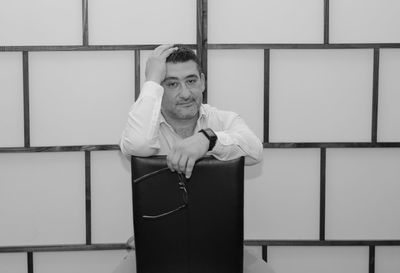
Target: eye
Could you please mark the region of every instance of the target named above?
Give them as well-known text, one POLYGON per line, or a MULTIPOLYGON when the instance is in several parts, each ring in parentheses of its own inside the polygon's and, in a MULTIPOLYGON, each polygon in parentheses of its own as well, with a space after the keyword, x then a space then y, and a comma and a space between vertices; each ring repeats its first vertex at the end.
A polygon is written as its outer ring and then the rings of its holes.
POLYGON ((170 81, 172 82, 168 82, 164 85, 166 85, 166 87, 171 88, 177 88, 179 84, 180 83, 176 82, 170 81))
POLYGON ((196 84, 198 80, 195 78, 191 79, 188 79, 187 82, 188 85, 192 85, 196 84))

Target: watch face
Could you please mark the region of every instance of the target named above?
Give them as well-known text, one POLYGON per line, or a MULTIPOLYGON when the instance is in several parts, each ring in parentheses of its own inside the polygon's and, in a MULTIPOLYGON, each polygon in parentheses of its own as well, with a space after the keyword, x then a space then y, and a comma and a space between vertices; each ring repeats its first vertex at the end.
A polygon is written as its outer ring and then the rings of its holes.
POLYGON ((210 138, 216 138, 216 136, 213 130, 212 130, 208 128, 206 130, 205 128, 205 132, 209 135, 210 138))

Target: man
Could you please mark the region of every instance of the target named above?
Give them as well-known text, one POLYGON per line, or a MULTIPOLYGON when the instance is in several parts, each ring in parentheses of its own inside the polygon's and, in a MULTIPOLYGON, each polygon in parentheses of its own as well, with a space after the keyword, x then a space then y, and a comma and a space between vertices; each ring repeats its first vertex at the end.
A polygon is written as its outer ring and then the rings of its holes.
POLYGON ((198 58, 191 49, 169 45, 161 45, 154 50, 146 65, 145 75, 146 79, 139 97, 130 110, 127 123, 122 135, 120 146, 123 153, 127 155, 145 156, 158 155, 167 155, 167 165, 173 171, 184 173, 187 178, 191 176, 196 160, 206 155, 211 155, 220 160, 228 160, 244 156, 247 166, 261 161, 263 148, 261 142, 238 115, 232 112, 222 111, 202 103, 205 86, 205 77, 201 70, 198 58))
MULTIPOLYGON (((187 178, 191 176, 196 160, 206 155, 211 155, 220 160, 231 160, 245 155, 245 165, 256 164, 262 160, 263 147, 261 142, 238 115, 232 112, 222 111, 202 103, 205 86, 205 77, 201 70, 199 60, 192 50, 181 46, 161 45, 155 49, 147 62, 145 73, 146 81, 137 100, 133 105, 128 116, 128 121, 122 135, 120 144, 121 150, 125 155, 147 156, 158 155, 167 155, 167 165, 173 171, 184 173, 187 178)), ((245 248, 244 255, 244 265, 246 273, 270 272, 266 264, 245 248)), ((135 257, 130 253, 113 273, 133 272, 135 257)), ((134 236, 127 241, 128 247, 134 248, 134 236)))

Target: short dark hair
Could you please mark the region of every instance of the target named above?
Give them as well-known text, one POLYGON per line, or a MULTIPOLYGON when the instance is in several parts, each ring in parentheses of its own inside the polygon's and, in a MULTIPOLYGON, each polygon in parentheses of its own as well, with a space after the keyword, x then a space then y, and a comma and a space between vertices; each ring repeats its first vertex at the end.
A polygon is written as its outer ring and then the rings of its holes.
POLYGON ((166 60, 167 63, 181 63, 193 60, 197 65, 200 74, 201 72, 202 74, 202 70, 199 58, 197 56, 193 50, 185 46, 181 45, 175 45, 173 46, 178 48, 177 49, 169 55, 166 60))

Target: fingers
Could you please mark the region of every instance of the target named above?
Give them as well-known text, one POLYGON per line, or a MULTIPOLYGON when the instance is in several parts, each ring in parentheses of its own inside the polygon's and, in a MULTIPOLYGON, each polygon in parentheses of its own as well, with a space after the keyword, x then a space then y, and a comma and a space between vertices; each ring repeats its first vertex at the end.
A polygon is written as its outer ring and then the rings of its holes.
POLYGON ((154 57, 161 57, 162 59, 166 59, 169 55, 177 49, 173 44, 169 44, 167 45, 161 45, 154 49, 153 54, 154 57))
POLYGON ((162 55, 160 54, 169 48, 172 48, 173 46, 173 44, 163 44, 165 45, 161 45, 155 48, 153 52, 153 55, 157 56, 162 55))
POLYGON ((187 156, 178 152, 171 152, 167 157, 167 164, 171 171, 176 171, 179 173, 185 173, 186 167, 187 162, 188 160, 187 156))
POLYGON ((174 165, 173 162, 174 161, 173 158, 175 155, 175 153, 171 152, 167 155, 167 164, 169 169, 173 172, 175 171, 174 165))
POLYGON ((195 159, 191 158, 189 158, 187 162, 185 174, 186 178, 189 179, 191 177, 192 173, 195 163, 195 159))
POLYGON ((194 157, 189 157, 183 154, 182 154, 175 152, 171 152, 167 157, 167 164, 169 168, 172 172, 176 171, 179 173, 184 173, 186 178, 188 179, 191 177, 196 160, 194 157))

